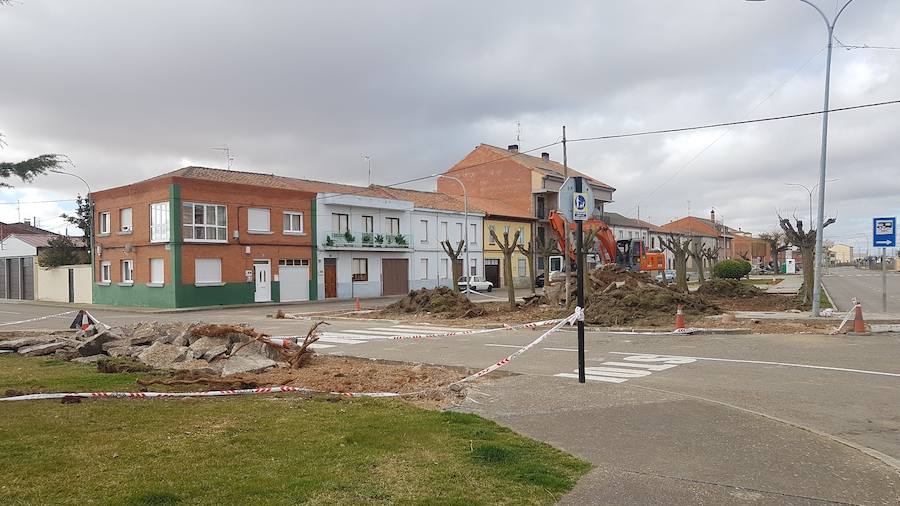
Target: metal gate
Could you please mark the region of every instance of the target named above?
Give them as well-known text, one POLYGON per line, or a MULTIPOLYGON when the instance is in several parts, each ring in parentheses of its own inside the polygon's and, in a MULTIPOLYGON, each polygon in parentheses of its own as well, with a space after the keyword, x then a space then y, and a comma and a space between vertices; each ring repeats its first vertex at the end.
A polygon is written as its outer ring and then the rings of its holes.
POLYGON ((408 293, 409 289, 408 285, 409 271, 407 259, 382 259, 382 295, 399 295, 408 293))
POLYGON ((500 287, 500 259, 485 259, 484 262, 485 275, 485 279, 493 283, 494 287, 500 287))
POLYGON ((0 298, 15 299, 34 300, 34 261, 33 257, 0 258, 0 298))

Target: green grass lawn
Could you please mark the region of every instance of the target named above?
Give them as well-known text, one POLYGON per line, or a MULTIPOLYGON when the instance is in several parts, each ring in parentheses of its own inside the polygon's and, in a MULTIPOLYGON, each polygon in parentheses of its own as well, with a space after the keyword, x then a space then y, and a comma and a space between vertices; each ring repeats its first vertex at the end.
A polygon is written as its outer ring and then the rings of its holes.
MULTIPOLYGON (((396 400, 304 400, 294 396, 208 399, 130 400, 88 400, 74 405, 55 401, 0 402, 0 500, 1 504, 122 504, 145 505, 184 504, 554 504, 591 465, 474 415, 423 410, 396 400)), ((0 392, 10 389, 65 390, 134 390, 134 374, 97 374, 92 367, 33 358, 0 356, 0 392)))

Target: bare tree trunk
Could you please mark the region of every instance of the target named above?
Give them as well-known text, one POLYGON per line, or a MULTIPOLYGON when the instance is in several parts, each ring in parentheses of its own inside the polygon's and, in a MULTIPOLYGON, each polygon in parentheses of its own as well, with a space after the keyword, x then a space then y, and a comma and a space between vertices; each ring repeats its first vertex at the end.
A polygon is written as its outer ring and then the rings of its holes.
MULTIPOLYGON (((522 245, 517 245, 518 250, 526 257, 529 275, 530 275, 530 290, 532 295, 536 295, 535 286, 535 281, 536 277, 534 261, 534 254, 535 250, 534 237, 531 242, 526 249, 526 247, 522 245)), ((546 281, 546 274, 545 276, 545 283, 546 281)))
POLYGON ((452 288, 458 292, 460 291, 458 281, 462 275, 459 260, 461 254, 464 246, 464 241, 460 240, 456 249, 449 241, 449 239, 441 242, 442 247, 450 259, 453 279, 452 280, 452 288))
POLYGON ((698 275, 698 280, 701 285, 705 282, 705 278, 703 262, 704 258, 704 247, 701 241, 695 241, 689 254, 695 265, 695 269, 698 275))
POLYGON ((509 305, 512 310, 516 309, 515 298, 515 289, 513 276, 512 259, 512 254, 517 250, 520 232, 516 230, 512 243, 509 240, 509 233, 505 231, 503 234, 503 240, 501 243, 494 230, 490 230, 490 235, 502 253, 504 258, 504 275, 506 279, 509 305))
POLYGON ((687 258, 691 247, 692 239, 688 239, 683 242, 673 234, 670 234, 668 238, 662 241, 663 247, 673 253, 674 266, 676 271, 676 285, 678 290, 686 293, 688 292, 687 277, 687 258))

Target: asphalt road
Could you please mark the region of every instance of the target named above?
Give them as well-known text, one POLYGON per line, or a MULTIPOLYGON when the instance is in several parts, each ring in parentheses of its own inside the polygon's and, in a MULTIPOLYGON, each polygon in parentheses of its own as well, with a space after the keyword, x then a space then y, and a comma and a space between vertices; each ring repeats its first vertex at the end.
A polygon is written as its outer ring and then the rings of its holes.
MULTIPOLYGON (((850 267, 829 268, 829 273, 823 276, 823 283, 832 299, 839 310, 844 311, 851 309, 851 299, 855 297, 861 301, 864 311, 882 313, 882 272, 850 267)), ((900 272, 894 271, 887 271, 887 313, 895 314, 900 313, 900 272)))
MULTIPOLYGON (((850 337, 799 335, 767 336, 654 336, 589 333, 586 338, 588 381, 580 385, 576 379, 576 334, 569 329, 556 332, 504 368, 515 375, 487 377, 472 385, 466 401, 455 409, 477 413, 593 462, 596 467, 562 503, 577 504, 900 504, 900 336, 891 334, 850 337)), ((489 366, 540 335, 543 331, 500 331, 435 339, 387 339, 391 335, 441 331, 441 325, 387 321, 361 321, 333 318, 318 346, 321 353, 461 366, 474 370, 489 366)), ((265 318, 274 308, 259 307, 149 316, 155 320, 180 319, 248 323, 273 334, 303 334, 310 322, 265 318)), ((24 319, 22 313, 53 314, 58 308, 17 304, 0 306, 0 324, 24 319)), ((96 316, 113 324, 145 318, 149 315, 97 310, 96 316)), ((71 315, 34 322, 45 328, 65 326, 71 315)), ((0 327, 8 331, 23 326, 19 324, 0 327)))

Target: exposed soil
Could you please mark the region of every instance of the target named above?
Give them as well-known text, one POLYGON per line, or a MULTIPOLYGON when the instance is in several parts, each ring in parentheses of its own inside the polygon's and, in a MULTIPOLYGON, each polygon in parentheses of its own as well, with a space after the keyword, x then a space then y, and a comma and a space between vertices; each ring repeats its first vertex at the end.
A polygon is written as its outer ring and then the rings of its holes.
POLYGON ((402 398, 423 407, 442 408, 460 401, 465 397, 465 385, 443 388, 467 375, 463 370, 424 364, 393 363, 348 357, 314 355, 299 370, 282 367, 258 373, 247 373, 224 377, 200 374, 185 371, 177 372, 166 378, 138 381, 140 385, 152 390, 162 387, 168 391, 193 391, 211 389, 230 389, 284 386, 302 387, 321 392, 395 392, 402 393, 423 392, 402 398))
POLYGON ((412 291, 400 300, 377 312, 382 315, 403 314, 428 314, 447 317, 473 317, 480 316, 483 312, 483 308, 473 303, 464 295, 459 293, 448 287, 441 286, 434 289, 423 289, 412 291))
POLYGON ((749 298, 758 297, 766 292, 754 286, 743 283, 737 280, 714 279, 705 282, 698 287, 697 294, 715 297, 740 298, 749 298))

